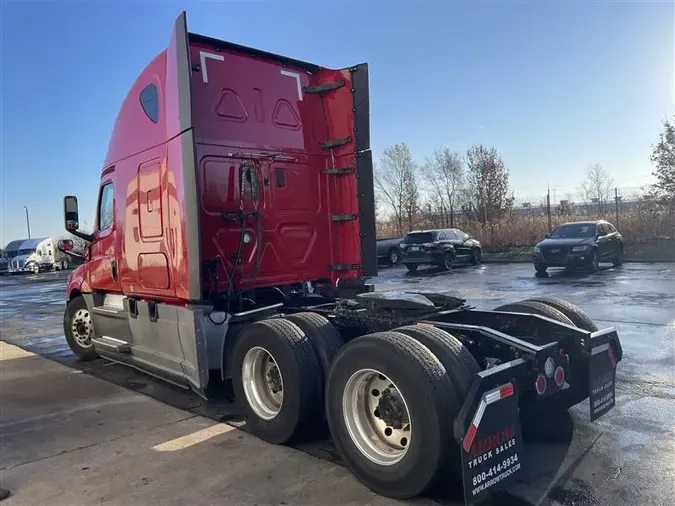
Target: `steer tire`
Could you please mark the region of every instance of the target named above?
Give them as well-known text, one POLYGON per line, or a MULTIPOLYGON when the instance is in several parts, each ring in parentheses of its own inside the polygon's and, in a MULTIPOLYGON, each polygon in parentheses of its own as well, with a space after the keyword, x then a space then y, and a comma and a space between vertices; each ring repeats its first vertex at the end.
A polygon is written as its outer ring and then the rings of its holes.
POLYGON ((91 315, 84 299, 82 296, 77 296, 68 302, 65 310, 63 323, 64 333, 67 343, 71 349, 81 360, 88 361, 92 361, 98 357, 93 345, 90 341, 88 347, 80 343, 76 337, 73 327, 77 325, 76 317, 81 320, 81 324, 90 326, 91 337, 94 336, 93 324, 91 321, 91 315), (88 318, 88 324, 84 322, 84 318, 88 318))
POLYGON ((454 392, 451 381, 440 361, 425 347, 409 336, 396 332, 381 332, 360 337, 344 345, 333 361, 329 375, 326 392, 326 411, 333 440, 344 462, 359 480, 378 494, 397 499, 409 498, 422 493, 440 480, 459 479, 459 473, 447 473, 448 466, 458 463, 459 454, 452 434, 453 414, 461 408, 454 403, 454 392), (400 460, 383 465, 368 457, 357 444, 358 433, 350 432, 347 425, 358 417, 349 415, 349 411, 370 414, 356 408, 356 402, 346 394, 349 381, 360 372, 368 373, 373 371, 382 374, 397 387, 403 397, 409 414, 410 439, 400 460))
POLYGON ((527 300, 518 302, 506 304, 493 309, 497 311, 532 314, 543 316, 569 325, 574 326, 573 322, 562 312, 544 303, 527 300))
POLYGON ((246 326, 237 337, 233 350, 232 371, 232 380, 235 396, 243 411, 247 426, 254 435, 268 442, 278 444, 286 443, 297 437, 304 427, 311 427, 320 418, 322 410, 322 374, 320 362, 309 339, 295 323, 282 319, 270 319, 252 323, 246 326), (283 398, 277 413, 272 418, 266 419, 257 414, 246 394, 243 376, 244 361, 247 353, 257 347, 262 348, 273 357, 281 377, 283 388, 283 398))
POLYGON ((441 329, 432 326, 410 325, 394 329, 394 331, 408 335, 429 349, 439 360, 446 370, 459 396, 457 401, 462 403, 469 390, 475 374, 482 370, 472 355, 456 337, 441 329))
POLYGON ((559 311, 572 321, 573 325, 581 329, 593 332, 597 331, 598 328, 590 317, 578 307, 564 300, 558 298, 546 296, 541 296, 532 298, 526 300, 529 301, 542 303, 559 311))

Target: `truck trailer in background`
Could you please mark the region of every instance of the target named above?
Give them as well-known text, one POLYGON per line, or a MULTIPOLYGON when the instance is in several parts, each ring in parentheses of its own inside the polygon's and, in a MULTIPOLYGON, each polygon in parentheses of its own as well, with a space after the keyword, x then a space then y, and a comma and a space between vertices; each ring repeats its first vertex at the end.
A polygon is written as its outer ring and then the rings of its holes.
POLYGON ((63 270, 70 268, 71 263, 67 255, 66 255, 56 247, 61 237, 43 237, 41 238, 22 239, 11 241, 5 248, 3 254, 8 263, 7 272, 12 273, 31 273, 36 274, 42 271, 63 270))

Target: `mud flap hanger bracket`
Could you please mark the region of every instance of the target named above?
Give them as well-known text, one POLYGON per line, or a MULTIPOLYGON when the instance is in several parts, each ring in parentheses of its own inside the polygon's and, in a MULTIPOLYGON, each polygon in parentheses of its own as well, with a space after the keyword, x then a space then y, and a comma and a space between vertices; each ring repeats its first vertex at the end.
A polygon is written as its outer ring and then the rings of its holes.
POLYGON ((491 390, 499 387, 510 382, 517 390, 518 384, 518 379, 527 375, 527 363, 524 359, 520 358, 477 373, 458 416, 455 420, 453 429, 455 438, 458 443, 462 443, 471 424, 472 419, 485 393, 491 390))
POLYGON ((618 334, 614 328, 608 328, 591 333, 588 339, 584 341, 584 350, 590 354, 592 349, 606 343, 610 343, 613 349, 613 352, 617 362, 621 361, 623 353, 622 347, 619 339, 618 334))

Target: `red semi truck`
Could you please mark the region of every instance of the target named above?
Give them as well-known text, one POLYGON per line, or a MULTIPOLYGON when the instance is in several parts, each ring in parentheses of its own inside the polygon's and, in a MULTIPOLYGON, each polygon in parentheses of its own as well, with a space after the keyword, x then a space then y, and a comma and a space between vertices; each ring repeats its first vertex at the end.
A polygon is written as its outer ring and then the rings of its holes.
POLYGON ((522 477, 520 407, 538 404, 562 411, 589 397, 593 420, 614 406, 615 367, 623 352, 615 329, 600 329, 577 307, 554 298, 526 300, 489 311, 474 310, 464 299, 443 292, 376 293, 366 279, 377 274, 372 165, 369 136, 368 68, 366 64, 335 70, 187 32, 185 12, 177 19, 168 47, 148 64, 131 88, 117 117, 101 177, 95 230, 90 234, 79 231, 77 198, 64 197, 65 229, 89 242, 85 260, 68 278, 64 331, 70 347, 82 359, 104 358, 128 365, 208 397, 210 382, 229 384, 253 434, 278 445, 327 425, 343 461, 360 480, 379 494, 398 498, 413 497, 440 481, 462 480, 466 502, 474 502, 522 477))

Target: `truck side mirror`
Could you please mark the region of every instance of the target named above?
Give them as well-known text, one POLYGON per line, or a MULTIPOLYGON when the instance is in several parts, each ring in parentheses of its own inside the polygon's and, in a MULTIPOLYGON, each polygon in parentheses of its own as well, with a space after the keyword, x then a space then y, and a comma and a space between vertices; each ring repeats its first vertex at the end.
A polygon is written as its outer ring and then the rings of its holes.
POLYGON ((65 227, 67 231, 72 232, 79 230, 79 219, 78 204, 77 197, 73 196, 64 196, 64 211, 65 227))
POLYGON ((545 238, 549 238, 550 234, 551 233, 546 233, 545 236, 545 238))
POLYGON ((73 250, 74 244, 72 240, 68 239, 58 240, 57 247, 58 249, 63 252, 68 252, 73 250))
POLYGON ((77 196, 64 196, 64 221, 66 230, 75 236, 83 239, 88 242, 92 242, 95 240, 95 236, 91 234, 78 231, 79 227, 79 217, 77 196))

